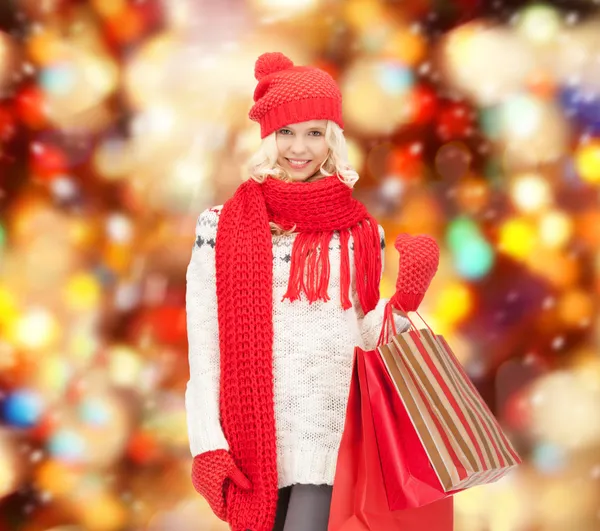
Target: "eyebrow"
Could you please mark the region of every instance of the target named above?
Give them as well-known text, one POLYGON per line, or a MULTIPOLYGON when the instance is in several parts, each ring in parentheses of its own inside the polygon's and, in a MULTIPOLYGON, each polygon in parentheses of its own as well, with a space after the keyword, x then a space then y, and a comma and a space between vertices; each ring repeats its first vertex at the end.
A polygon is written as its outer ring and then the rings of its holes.
MULTIPOLYGON (((325 132, 326 128, 323 126, 315 126, 310 128, 309 129, 308 127, 307 132, 316 131, 325 132)), ((297 132, 297 130, 291 127, 287 126, 284 126, 279 129, 287 129, 294 132, 297 132)))
MULTIPOLYGON (((313 131, 317 129, 321 131, 325 131, 325 126, 323 125, 312 125, 314 126, 308 128, 307 131, 313 131)), ((288 129, 291 131, 297 131, 297 129, 288 125, 283 126, 278 129, 288 129)))

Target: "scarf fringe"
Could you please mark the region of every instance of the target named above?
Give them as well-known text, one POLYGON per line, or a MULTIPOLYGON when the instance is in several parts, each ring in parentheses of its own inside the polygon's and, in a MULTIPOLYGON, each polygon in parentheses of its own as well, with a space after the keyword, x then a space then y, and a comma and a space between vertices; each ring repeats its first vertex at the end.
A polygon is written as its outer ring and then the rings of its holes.
POLYGON ((376 306, 379 299, 379 284, 381 277, 381 254, 379 242, 379 236, 378 225, 376 221, 371 215, 357 225, 351 228, 351 232, 354 242, 354 258, 356 274, 356 288, 360 304, 365 314, 376 306))
POLYGON ((287 298, 292 302, 300 298, 300 293, 304 291, 310 304, 318 300, 329 301, 328 288, 330 277, 329 245, 333 235, 333 230, 314 233, 299 233, 295 239, 292 251, 290 273, 287 290, 281 301, 287 298))
MULTIPOLYGON (((379 299, 379 285, 381 270, 381 258, 378 225, 375 219, 370 216, 351 228, 340 231, 340 303, 344 310, 351 309, 352 305, 349 295, 350 287, 349 239, 351 234, 354 242, 354 258, 357 282, 357 292, 364 314, 375 307, 379 299)), ((292 249, 290 273, 287 290, 282 299, 288 299, 292 302, 299 299, 301 292, 305 293, 310 304, 318 300, 329 301, 328 288, 330 277, 329 245, 334 231, 298 233, 292 249)))
POLYGON ((340 267, 340 302, 343 309, 346 310, 352 307, 352 304, 349 296, 350 288, 350 271, 349 248, 350 230, 341 230, 340 235, 341 253, 340 258, 341 262, 340 267))

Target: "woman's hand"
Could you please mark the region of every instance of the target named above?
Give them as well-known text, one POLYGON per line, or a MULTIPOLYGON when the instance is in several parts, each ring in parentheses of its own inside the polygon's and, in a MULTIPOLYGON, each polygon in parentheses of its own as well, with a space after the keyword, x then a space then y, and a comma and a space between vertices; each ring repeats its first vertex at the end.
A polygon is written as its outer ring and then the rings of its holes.
POLYGON ((425 235, 412 236, 403 232, 396 238, 395 247, 400 255, 398 276, 396 286, 396 292, 391 300, 394 311, 398 310, 408 312, 417 310, 439 266, 439 248, 436 242, 432 237, 425 235))
POLYGON ((195 456, 192 465, 192 482, 196 491, 205 498, 216 516, 222 520, 226 521, 227 511, 225 493, 227 482, 231 481, 244 490, 249 490, 252 486, 249 480, 237 466, 229 452, 225 450, 213 450, 195 456))

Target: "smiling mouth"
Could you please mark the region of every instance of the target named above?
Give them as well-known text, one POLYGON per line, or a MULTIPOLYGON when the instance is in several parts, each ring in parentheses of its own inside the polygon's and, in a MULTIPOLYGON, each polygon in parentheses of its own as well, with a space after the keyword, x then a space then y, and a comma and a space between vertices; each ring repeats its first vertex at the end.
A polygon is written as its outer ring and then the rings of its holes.
POLYGON ((292 159, 286 158, 289 164, 292 168, 303 168, 307 166, 311 161, 311 160, 292 159))

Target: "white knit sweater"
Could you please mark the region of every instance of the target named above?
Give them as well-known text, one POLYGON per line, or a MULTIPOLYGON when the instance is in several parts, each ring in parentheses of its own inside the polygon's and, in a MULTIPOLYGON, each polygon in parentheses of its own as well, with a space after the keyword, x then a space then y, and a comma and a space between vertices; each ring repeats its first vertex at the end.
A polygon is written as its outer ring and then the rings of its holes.
MULTIPOLYGON (((380 331, 386 299, 381 299, 376 308, 364 316, 355 289, 355 273, 353 255, 353 240, 350 236, 351 299, 354 307, 343 311, 339 301, 340 279, 340 238, 336 230, 330 243, 330 279, 328 291, 329 302, 317 301, 309 304, 303 293, 297 301, 281 300, 287 288, 292 247, 296 234, 273 237, 273 377, 279 488, 293 484, 333 484, 338 451, 343 431, 355 344, 367 350, 375 348, 380 331)), ((220 424, 219 407, 219 378, 220 362, 215 271, 215 245, 220 205, 201 212, 196 225, 196 238, 187 272, 186 300, 190 374, 185 396, 190 447, 192 456, 211 450, 229 448, 220 424)), ((409 324, 405 317, 394 314, 397 331, 408 329, 409 324)), ((382 254, 385 244, 383 227, 379 226, 382 254)))

